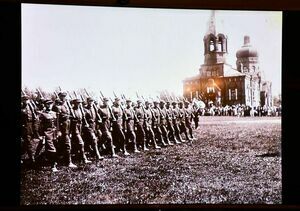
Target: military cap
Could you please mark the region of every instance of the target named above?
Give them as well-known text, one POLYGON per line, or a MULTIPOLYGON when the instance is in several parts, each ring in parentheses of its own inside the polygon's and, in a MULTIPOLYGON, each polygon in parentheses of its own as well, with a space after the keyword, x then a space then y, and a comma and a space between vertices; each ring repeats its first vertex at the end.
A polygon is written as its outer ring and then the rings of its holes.
POLYGON ((172 105, 176 105, 177 103, 178 102, 174 101, 173 100, 172 105))
POLYGON ((179 103, 177 104, 183 105, 183 101, 179 101, 179 103))
POLYGON ((63 102, 59 99, 55 99, 55 103, 57 104, 61 104, 63 102))
POLYGON ((116 97, 115 100, 116 101, 120 101, 120 98, 116 97))
POLYGON ((154 104, 158 104, 160 103, 156 100, 154 100, 153 102, 154 104))
POLYGON ((146 99, 145 104, 149 104, 151 103, 147 100, 146 99))
POLYGON ((132 102, 131 99, 126 99, 126 102, 132 102))
POLYGON ((28 100, 29 98, 29 96, 27 95, 22 95, 21 98, 23 100, 28 100))
POLYGON ((160 104, 165 104, 165 102, 166 101, 162 100, 161 99, 160 104))
POLYGON ((137 103, 142 103, 142 101, 141 100, 137 100, 137 103))
POLYGON ((185 100, 184 103, 185 104, 189 104, 189 101, 185 100))
POLYGON ((171 104, 170 101, 166 101, 166 104, 171 104))
POLYGON ((87 102, 95 101, 94 100, 94 99, 90 97, 87 97, 87 102))
POLYGON ((58 96, 67 96, 67 93, 65 92, 60 92, 59 91, 58 96))
POLYGON ((82 100, 80 99, 75 99, 71 102, 74 103, 82 103, 82 100))
POLYGON ((47 100, 44 100, 44 104, 52 104, 53 102, 53 101, 49 99, 45 99, 47 100))
POLYGON ((106 101, 106 102, 109 101, 108 98, 104 97, 102 100, 103 102, 106 101))

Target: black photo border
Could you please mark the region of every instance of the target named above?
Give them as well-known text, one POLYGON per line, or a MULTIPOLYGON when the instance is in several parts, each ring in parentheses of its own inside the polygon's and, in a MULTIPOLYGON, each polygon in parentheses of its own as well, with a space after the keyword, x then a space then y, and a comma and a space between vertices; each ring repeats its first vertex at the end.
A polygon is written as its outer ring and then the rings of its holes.
MULTIPOLYGON (((300 129, 299 123, 300 115, 300 103, 298 103, 300 94, 300 70, 298 62, 300 58, 300 35, 299 31, 300 15, 300 1, 294 0, 277 1, 267 0, 263 1, 259 0, 253 0, 249 1, 241 0, 227 0, 225 1, 217 0, 133 0, 48 0, 40 1, 36 0, 25 0, 21 1, 2 1, 0 4, 0 44, 2 74, 1 89, 1 98, 0 109, 1 113, 0 126, 2 136, 1 141, 0 165, 1 171, 0 188, 1 192, 0 203, 0 208, 5 208, 12 207, 18 209, 23 209, 27 207, 19 207, 20 197, 20 177, 19 179, 20 166, 19 161, 20 157, 18 140, 20 136, 19 120, 21 79, 21 3, 76 5, 103 6, 147 8, 201 9, 251 10, 276 11, 283 11, 282 52, 282 99, 283 103, 282 108, 283 112, 282 123, 282 205, 164 205, 150 205, 144 206, 136 205, 125 205, 69 206, 51 206, 50 208, 58 209, 63 208, 111 209, 122 208, 167 209, 172 208, 187 209, 191 208, 218 209, 232 208, 243 209, 263 208, 288 209, 299 209, 300 201, 300 174, 298 169, 300 161, 299 133, 300 129)), ((39 208, 48 209, 48 207, 32 206, 29 208, 39 208)))

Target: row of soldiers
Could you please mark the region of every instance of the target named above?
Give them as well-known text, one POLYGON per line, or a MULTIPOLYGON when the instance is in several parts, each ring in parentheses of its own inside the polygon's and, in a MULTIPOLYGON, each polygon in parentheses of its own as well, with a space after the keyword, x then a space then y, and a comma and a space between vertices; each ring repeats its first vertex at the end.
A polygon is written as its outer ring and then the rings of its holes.
POLYGON ((45 147, 46 156, 50 163, 53 172, 57 171, 56 165, 59 155, 63 157, 68 167, 73 168, 78 168, 72 161, 72 154, 76 154, 79 159, 85 163, 91 163, 86 154, 88 152, 98 160, 102 160, 104 154, 110 154, 111 157, 118 157, 117 152, 122 152, 125 156, 129 155, 129 150, 139 154, 140 150, 148 151, 151 146, 156 149, 170 145, 180 144, 194 139, 192 127, 192 120, 198 128, 198 110, 189 101, 172 101, 154 100, 151 102, 147 100, 137 100, 136 105, 129 99, 122 100, 116 96, 110 107, 109 103, 109 99, 103 96, 102 103, 98 105, 96 101, 91 97, 87 97, 86 102, 76 98, 72 100, 67 99, 67 93, 61 91, 54 102, 49 99, 44 99, 40 106, 34 105, 27 94, 22 95, 21 115, 22 135, 22 145, 23 153, 27 152, 31 163, 35 163, 36 158, 40 155, 42 148, 45 147), (39 143, 35 151, 33 145, 33 139, 40 139, 39 143), (181 138, 184 133, 185 139, 181 138))

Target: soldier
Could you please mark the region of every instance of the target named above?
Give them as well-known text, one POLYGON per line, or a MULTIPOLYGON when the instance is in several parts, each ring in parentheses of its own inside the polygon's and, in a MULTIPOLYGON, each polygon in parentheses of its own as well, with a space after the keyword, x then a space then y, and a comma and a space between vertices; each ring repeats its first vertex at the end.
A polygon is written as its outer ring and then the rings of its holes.
POLYGON ((111 153, 111 157, 118 157, 115 153, 111 132, 111 121, 115 119, 114 118, 112 115, 112 112, 108 104, 108 100, 109 101, 107 98, 103 98, 103 105, 101 106, 100 107, 99 111, 98 111, 102 120, 102 121, 100 124, 100 129, 102 134, 101 139, 101 143, 104 143, 106 149, 108 149, 109 148, 111 153))
POLYGON ((41 113, 40 120, 41 120, 40 125, 41 134, 45 137, 45 149, 46 155, 51 164, 51 168, 52 172, 56 172, 58 171, 56 167, 57 163, 55 162, 56 160, 56 150, 55 143, 57 140, 57 129, 58 125, 56 113, 54 111, 50 111, 53 103, 51 100, 45 100, 45 110, 41 113))
POLYGON ((175 135, 180 143, 182 142, 186 142, 181 138, 180 125, 180 114, 179 110, 177 106, 177 102, 173 101, 172 103, 173 109, 172 107, 173 117, 173 122, 175 133, 175 135))
POLYGON ((22 128, 21 133, 21 137, 23 141, 23 144, 21 145, 22 149, 22 151, 26 151, 28 155, 30 162, 33 163, 35 162, 34 152, 33 145, 33 139, 36 138, 42 139, 39 135, 36 125, 38 120, 38 116, 32 105, 29 101, 29 97, 27 95, 23 95, 22 97, 21 110, 21 124, 22 128))
POLYGON ((159 139, 162 145, 163 146, 167 146, 167 142, 166 144, 165 141, 164 141, 161 129, 161 116, 160 111, 158 105, 159 104, 157 100, 153 101, 154 106, 152 110, 153 112, 154 117, 155 117, 153 121, 153 130, 155 135, 156 135, 158 141, 159 139))
POLYGON ((84 142, 81 135, 82 133, 82 126, 87 127, 88 127, 87 121, 86 123, 85 121, 85 117, 80 108, 82 101, 79 99, 75 99, 72 101, 74 105, 73 109, 74 115, 73 119, 72 117, 71 126, 71 131, 72 139, 73 143, 77 145, 79 149, 80 155, 83 160, 85 164, 91 163, 91 161, 87 159, 84 149, 84 142), (84 126, 83 124, 84 122, 84 126))
POLYGON ((155 120, 155 117, 151 108, 151 105, 149 101, 145 101, 145 129, 147 140, 148 143, 145 144, 149 145, 150 143, 150 141, 152 141, 155 148, 156 149, 160 149, 161 147, 157 145, 154 132, 152 128, 153 124, 153 120, 155 120))
POLYGON ((168 134, 170 139, 174 141, 174 143, 179 144, 182 142, 179 142, 177 138, 176 138, 174 125, 173 122, 174 121, 176 120, 176 117, 174 116, 172 108, 170 106, 170 101, 167 101, 166 104, 167 123, 168 132, 169 132, 168 134))
POLYGON ((61 92, 58 94, 59 100, 57 100, 52 109, 52 110, 56 112, 57 114, 59 125, 59 133, 61 133, 61 135, 59 139, 59 145, 60 145, 62 149, 62 153, 64 153, 66 158, 67 158, 67 163, 68 167, 73 168, 77 168, 77 166, 72 162, 71 151, 70 127, 71 122, 70 118, 72 117, 72 113, 73 113, 70 103, 67 101, 66 97, 67 93, 65 92, 61 92))
POLYGON ((125 109, 124 110, 125 114, 127 118, 124 123, 125 124, 126 124, 125 128, 127 129, 126 135, 127 141, 128 139, 127 144, 130 140, 132 142, 133 146, 134 153, 136 153, 141 152, 137 149, 136 136, 136 135, 134 131, 135 127, 135 124, 137 124, 139 120, 137 118, 134 110, 131 106, 132 101, 129 99, 127 99, 126 102, 127 105, 125 109))
POLYGON ((118 149, 121 151, 122 150, 125 156, 131 155, 127 152, 126 145, 126 139, 124 133, 125 132, 126 134, 127 132, 126 124, 124 124, 124 120, 127 121, 127 119, 125 116, 125 114, 122 109, 120 105, 120 100, 119 98, 115 98, 114 105, 113 103, 112 110, 113 114, 116 119, 116 121, 113 121, 113 141, 114 141, 117 148, 118 149), (124 132, 123 132, 123 128, 124 128, 124 132))
POLYGON ((93 152, 95 153, 97 161, 98 160, 103 160, 103 158, 100 154, 98 148, 98 139, 96 135, 96 125, 97 123, 101 123, 101 119, 98 118, 97 115, 98 110, 95 110, 95 107, 93 107, 94 100, 90 97, 88 97, 87 100, 87 105, 85 108, 85 115, 87 122, 89 126, 84 128, 84 132, 86 136, 87 141, 86 144, 89 143, 92 148, 93 152))
POLYGON ((200 108, 198 108, 198 106, 194 103, 192 108, 193 118, 195 125, 195 129, 197 129, 199 124, 199 118, 200 112, 200 108))
POLYGON ((136 142, 142 147, 143 151, 147 151, 149 150, 146 146, 146 134, 144 129, 145 125, 146 114, 145 113, 145 109, 142 104, 142 102, 141 100, 137 100, 137 106, 134 108, 135 110, 138 121, 136 124, 137 130, 137 140, 140 140, 136 142))
POLYGON ((178 105, 179 105, 179 113, 180 125, 179 129, 180 127, 180 133, 184 133, 186 137, 186 140, 190 141, 193 140, 188 137, 188 136, 186 124, 186 119, 187 117, 186 110, 183 106, 183 102, 181 100, 178 105))
POLYGON ((169 131, 167 129, 168 125, 167 120, 168 116, 167 118, 167 111, 165 107, 165 101, 161 100, 159 106, 158 110, 160 111, 160 120, 161 118, 160 129, 161 129, 163 138, 167 141, 167 144, 171 146, 174 145, 174 144, 170 142, 169 135, 169 131))
POLYGON ((190 140, 194 140, 193 132, 192 127, 192 119, 196 118, 195 117, 193 111, 194 110, 190 107, 190 103, 187 101, 184 102, 185 106, 185 124, 187 129, 188 129, 190 137, 191 137, 190 140))

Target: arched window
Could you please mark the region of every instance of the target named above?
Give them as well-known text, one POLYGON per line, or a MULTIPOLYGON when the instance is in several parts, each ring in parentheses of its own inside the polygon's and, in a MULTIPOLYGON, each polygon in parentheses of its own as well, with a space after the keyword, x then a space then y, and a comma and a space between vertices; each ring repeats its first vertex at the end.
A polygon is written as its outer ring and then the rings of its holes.
POLYGON ((221 37, 219 37, 218 42, 218 49, 223 52, 224 50, 224 45, 223 38, 221 37))
POLYGON ((209 43, 209 50, 211 51, 215 51, 215 45, 214 40, 211 39, 209 43))

